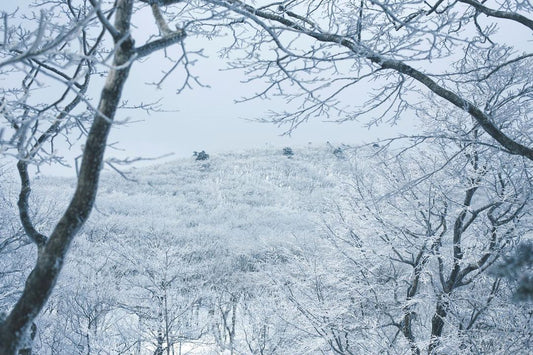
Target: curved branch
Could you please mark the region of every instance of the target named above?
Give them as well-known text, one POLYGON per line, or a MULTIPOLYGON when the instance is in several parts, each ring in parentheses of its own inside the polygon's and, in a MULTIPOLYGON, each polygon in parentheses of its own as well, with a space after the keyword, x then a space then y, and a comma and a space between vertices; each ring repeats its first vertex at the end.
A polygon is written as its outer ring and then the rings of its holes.
MULTIPOLYGON (((424 85, 434 93, 464 111, 470 114, 484 130, 504 148, 510 154, 522 156, 533 161, 533 149, 521 144, 508 136, 492 122, 490 116, 485 113, 472 103, 453 92, 438 84, 426 74, 398 60, 388 59, 381 55, 355 42, 351 38, 335 34, 318 32, 308 29, 289 19, 272 13, 259 10, 238 0, 205 0, 208 2, 216 5, 223 6, 234 12, 246 15, 272 35, 272 31, 263 23, 258 18, 270 20, 284 25, 291 29, 311 37, 319 41, 329 43, 334 43, 349 49, 357 56, 367 59, 385 69, 391 69, 395 71, 406 75, 414 79, 424 85)), ((288 51, 287 54, 292 55, 288 51)))
POLYGON ((28 165, 26 161, 18 160, 17 167, 21 181, 21 190, 19 194, 18 205, 19 214, 21 223, 26 234, 37 246, 40 253, 47 241, 47 237, 36 230, 31 220, 29 209, 29 198, 31 191, 29 174, 27 169, 28 165))
POLYGON ((458 0, 458 1, 469 5, 473 7, 477 10, 490 17, 494 17, 498 18, 511 20, 519 23, 527 27, 531 30, 533 30, 533 20, 530 19, 522 15, 515 12, 508 12, 491 9, 478 2, 474 0, 458 0))
POLYGON ((525 157, 533 161, 533 149, 519 143, 508 136, 492 122, 491 118, 476 106, 472 103, 464 99, 457 94, 443 87, 438 84, 425 74, 402 62, 395 60, 385 60, 380 57, 370 55, 369 59, 384 68, 388 69, 392 69, 407 75, 416 80, 424 85, 437 95, 470 114, 486 132, 511 154, 525 157))
MULTIPOLYGON (((74 98, 59 114, 52 125, 41 135, 37 139, 27 154, 18 161, 17 166, 21 183, 21 188, 17 205, 18 205, 19 215, 23 228, 27 236, 37 245, 39 254, 42 250, 49 238, 37 231, 32 222, 29 211, 29 197, 31 193, 31 184, 28 171, 28 162, 36 156, 43 144, 60 131, 60 124, 78 105, 82 100, 81 96, 87 91, 91 74, 91 65, 90 60, 84 59, 79 63, 73 76, 76 77, 78 73, 85 64, 90 68, 85 75, 83 83, 74 82, 73 85, 80 89, 74 98)), ((102 31, 88 53, 90 55, 95 51, 103 37, 105 30, 102 31)), ((46 68, 66 79, 69 83, 72 79, 61 71, 47 65, 46 68)), ((63 98, 71 89, 70 85, 65 92, 63 98)), ((39 63, 40 62, 34 59, 29 60, 39 63)))

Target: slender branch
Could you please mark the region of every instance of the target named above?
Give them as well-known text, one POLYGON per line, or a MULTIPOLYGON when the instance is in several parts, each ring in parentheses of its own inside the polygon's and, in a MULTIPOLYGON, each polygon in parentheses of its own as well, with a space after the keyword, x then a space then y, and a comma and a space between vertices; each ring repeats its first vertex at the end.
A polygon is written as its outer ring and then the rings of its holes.
POLYGON ((149 55, 154 52, 158 50, 169 46, 177 43, 181 41, 186 37, 186 33, 183 30, 179 30, 163 38, 152 41, 135 49, 135 53, 137 54, 137 58, 141 58, 149 55))
POLYGON ((154 2, 151 6, 152 12, 153 15, 160 32, 164 36, 166 36, 172 34, 172 32, 168 26, 162 14, 158 4, 154 2))
MULTIPOLYGON (((77 22, 75 26, 68 30, 62 33, 49 42, 39 46, 37 42, 35 41, 30 45, 30 49, 24 51, 19 54, 8 59, 0 63, 0 68, 4 66, 12 65, 18 62, 20 62, 26 59, 31 59, 35 57, 48 52, 61 44, 59 43, 65 42, 81 29, 85 27, 92 20, 90 14, 82 21, 77 22)), ((45 21, 43 14, 41 20, 41 23, 45 21)), ((7 46, 7 43, 4 43, 4 46, 7 46)))
POLYGON ((101 9, 101 2, 100 0, 97 4, 96 0, 90 0, 91 5, 92 5, 96 12, 96 14, 98 18, 102 24, 109 32, 113 38, 115 42, 119 40, 120 36, 120 34, 118 30, 111 24, 109 20, 103 13, 101 9))

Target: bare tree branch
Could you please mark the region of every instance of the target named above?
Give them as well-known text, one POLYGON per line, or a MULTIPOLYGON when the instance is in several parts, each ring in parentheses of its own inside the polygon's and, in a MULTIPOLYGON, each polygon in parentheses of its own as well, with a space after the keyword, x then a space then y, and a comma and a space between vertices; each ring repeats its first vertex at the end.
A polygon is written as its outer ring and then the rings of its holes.
POLYGON ((459 2, 467 4, 473 6, 477 10, 490 17, 494 17, 498 18, 511 20, 519 23, 527 27, 531 30, 533 30, 533 21, 525 16, 515 12, 510 12, 502 11, 491 9, 485 6, 481 3, 477 1, 473 0, 458 0, 459 2))

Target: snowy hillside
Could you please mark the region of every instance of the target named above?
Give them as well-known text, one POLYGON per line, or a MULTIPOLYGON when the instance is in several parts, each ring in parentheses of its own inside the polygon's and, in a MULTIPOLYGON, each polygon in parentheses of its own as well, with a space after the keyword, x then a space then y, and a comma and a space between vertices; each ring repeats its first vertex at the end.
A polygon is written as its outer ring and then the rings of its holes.
MULTIPOLYGON (((223 155, 212 154, 208 160, 185 159, 126 172, 127 179, 113 172, 104 173, 93 213, 68 254, 66 265, 47 307, 37 322, 36 354, 349 354, 408 353, 415 345, 423 349, 431 344, 432 322, 443 293, 438 277, 452 268, 453 232, 446 226, 455 224, 465 207, 461 203, 465 189, 462 170, 437 170, 440 155, 425 151, 395 156, 374 147, 362 150, 307 147, 296 149, 289 156, 279 149, 259 150, 223 155)), ((450 307, 440 345, 447 352, 520 353, 530 340, 530 320, 522 304, 510 304, 510 287, 499 287, 506 282, 481 271, 446 294, 450 307), (465 324, 470 324, 469 337, 463 337, 465 324), (502 312, 513 315, 502 320, 502 312)), ((476 271, 472 265, 499 242, 502 249, 518 240, 521 227, 505 217, 517 204, 513 201, 496 230, 489 225, 493 217, 479 212, 464 231, 462 270, 476 271), (508 238, 490 242, 489 231, 508 238)), ((35 213, 37 226, 48 233, 68 202, 75 182, 71 179, 43 177, 36 181, 33 197, 39 207, 35 213)), ((17 270, 3 280, 6 292, 1 307, 9 307, 34 259, 34 249, 28 244, 14 250, 3 263, 6 270, 17 270)), ((483 194, 472 202, 472 209, 496 198, 489 185, 479 184, 483 194)))
MULTIPOLYGON (((171 163, 127 171, 128 180, 112 172, 103 175, 96 203, 96 209, 90 218, 89 229, 103 224, 118 225, 133 230, 168 228, 174 230, 180 237, 210 235, 213 243, 220 241, 228 247, 245 252, 265 246, 277 245, 297 234, 304 234, 315 229, 326 200, 339 192, 346 176, 350 174, 350 161, 335 156, 329 148, 306 148, 295 151, 293 156, 287 157, 278 149, 250 151, 238 154, 213 155, 207 161, 197 161, 193 158, 178 160, 171 163)), ((54 179, 42 178, 35 192, 41 198, 48 199, 53 196, 58 210, 68 202, 70 191, 64 189, 66 185, 74 189, 74 181, 62 178, 59 183, 54 179)))
MULTIPOLYGON (((249 352, 249 346, 276 348, 291 339, 293 349, 300 347, 306 352, 309 345, 297 344, 297 339, 292 333, 268 335, 265 331, 269 321, 279 323, 283 315, 273 311, 274 305, 260 304, 268 309, 249 315, 250 308, 265 291, 275 296, 269 303, 280 297, 275 274, 280 265, 288 262, 289 252, 320 243, 321 222, 326 203, 342 190, 343 175, 350 174, 350 162, 333 154, 329 148, 294 149, 294 156, 287 156, 279 149, 251 151, 239 154, 213 155, 206 161, 183 159, 167 164, 128 171, 129 181, 114 173, 104 174, 96 203, 96 209, 71 251, 68 264, 51 304, 68 302, 69 313, 56 315, 68 319, 72 317, 71 312, 87 314, 85 322, 112 323, 112 332, 96 333, 90 337, 91 348, 106 352, 127 352, 133 342, 140 353, 152 353, 157 347, 162 297, 170 317, 169 341, 184 349, 215 353, 231 348, 242 353, 249 352), (249 321, 260 328, 246 330, 266 339, 247 339, 243 332, 249 321), (238 309, 234 325, 230 314, 238 309), (120 312, 113 308, 120 303, 120 312)), ((36 191, 46 200, 53 196, 59 206, 68 201, 68 193, 64 192, 65 180, 42 178, 36 191), (61 203, 57 201, 58 196, 65 197, 61 203)), ((90 332, 83 320, 78 320, 74 334, 79 338, 90 332)), ((50 331, 62 333, 66 330, 50 324, 50 331)), ((63 338, 60 348, 68 349, 63 338)), ((47 334, 55 340, 60 335, 47 334)), ((43 344, 44 350, 52 344, 43 344)))

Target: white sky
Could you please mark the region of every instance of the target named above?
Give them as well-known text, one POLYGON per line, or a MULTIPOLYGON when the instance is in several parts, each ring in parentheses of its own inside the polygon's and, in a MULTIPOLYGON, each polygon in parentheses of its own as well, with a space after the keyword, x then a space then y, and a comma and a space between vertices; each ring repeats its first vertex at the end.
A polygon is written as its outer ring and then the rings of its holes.
POLYGON ((162 91, 144 84, 159 74, 157 70, 144 70, 148 66, 159 63, 158 58, 150 58, 146 63, 134 65, 123 97, 131 103, 153 101, 162 98, 161 107, 175 112, 154 113, 149 115, 144 112, 124 111, 119 115, 127 114, 133 120, 142 120, 124 127, 117 127, 110 139, 120 141, 120 145, 131 155, 161 155, 172 151, 177 156, 191 156, 194 150, 205 150, 212 153, 266 146, 301 146, 310 143, 323 144, 327 141, 334 143, 360 143, 393 134, 397 129, 384 126, 370 130, 362 127, 362 123, 348 122, 341 124, 315 119, 300 126, 289 136, 281 136, 288 127, 277 127, 273 124, 254 122, 252 119, 262 117, 269 109, 278 109, 283 104, 278 100, 258 100, 237 104, 233 101, 261 89, 253 84, 242 84, 243 74, 233 71, 222 71, 225 61, 212 57, 201 61, 193 68, 204 84, 208 84, 210 88, 195 87, 178 95, 175 94, 175 89, 180 83, 167 83, 162 91))
MULTIPOLYGON (((370 130, 357 122, 337 123, 316 119, 303 124, 289 136, 283 135, 288 127, 278 127, 273 124, 254 122, 255 118, 263 117, 268 110, 279 109, 283 102, 274 100, 256 100, 238 104, 233 101, 248 95, 261 89, 253 84, 243 85, 244 74, 236 71, 225 71, 226 63, 217 57, 221 39, 199 41, 194 38, 187 38, 188 46, 204 49, 210 58, 200 58, 193 68, 194 73, 210 88, 196 86, 176 95, 176 90, 181 84, 179 75, 170 76, 161 90, 147 83, 157 81, 169 64, 163 60, 161 53, 152 55, 142 63, 137 62, 133 66, 123 94, 123 100, 127 100, 130 105, 160 101, 161 109, 168 112, 147 112, 139 110, 120 110, 115 120, 129 119, 132 123, 115 127, 108 140, 118 149, 107 149, 106 158, 115 157, 121 158, 169 156, 160 162, 181 157, 191 157, 194 151, 204 150, 213 156, 219 153, 264 147, 305 146, 309 144, 323 145, 328 141, 334 144, 359 144, 394 135, 399 131, 398 127, 384 125, 370 130)), ((137 28, 133 34, 137 43, 143 43, 146 33, 153 34, 158 32, 149 11, 144 17, 133 19, 137 28)), ((42 165, 41 172, 47 175, 73 175, 76 170, 56 165, 50 166, 42 165)), ((74 157, 81 155, 81 147, 75 147, 71 152, 65 148, 59 153, 67 157, 66 161, 74 167, 74 157)), ((93 98, 98 98, 101 85, 95 85, 93 78, 93 98)), ((365 95, 365 88, 360 88, 361 92, 351 93, 356 97, 365 95)), ((179 47, 169 48, 179 54, 179 47)), ((151 161, 136 165, 155 164, 151 161)), ((409 126, 409 121, 405 120, 402 125, 409 126)))

